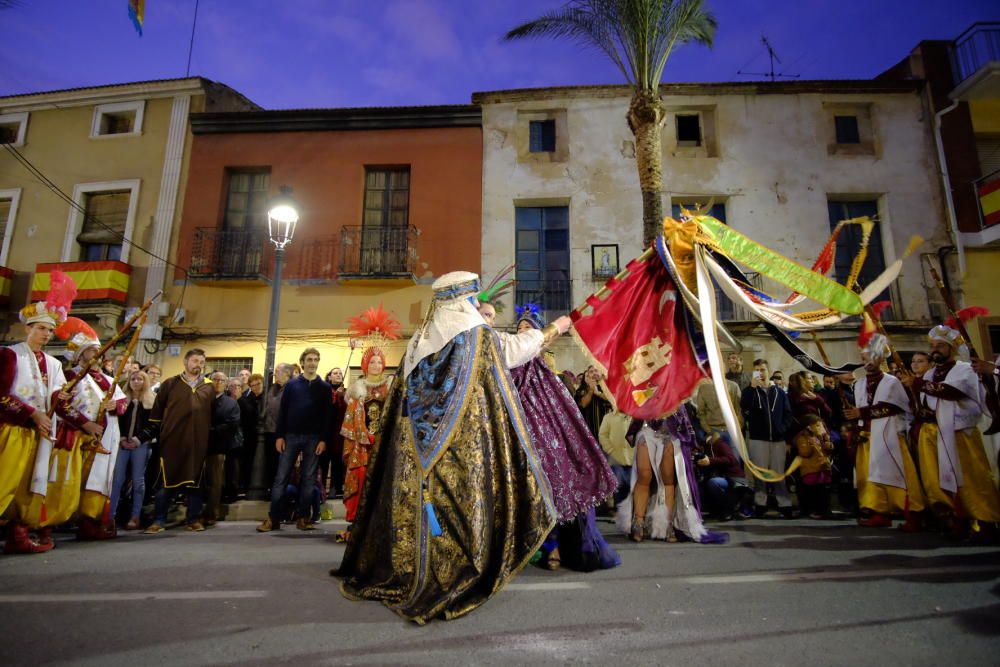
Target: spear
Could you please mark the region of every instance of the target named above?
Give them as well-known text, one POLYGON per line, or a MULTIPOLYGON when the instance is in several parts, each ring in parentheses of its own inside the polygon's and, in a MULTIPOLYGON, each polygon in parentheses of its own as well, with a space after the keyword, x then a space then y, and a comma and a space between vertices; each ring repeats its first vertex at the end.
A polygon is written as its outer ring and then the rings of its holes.
MULTIPOLYGON (((80 373, 76 377, 65 384, 60 391, 68 394, 73 390, 78 382, 86 375, 90 368, 127 334, 130 329, 140 317, 144 316, 151 306, 153 302, 164 293, 160 289, 130 317, 125 321, 119 330, 105 345, 101 347, 97 354, 88 361, 83 363, 80 373)), ((46 414, 51 418, 56 406, 52 405, 46 414)))

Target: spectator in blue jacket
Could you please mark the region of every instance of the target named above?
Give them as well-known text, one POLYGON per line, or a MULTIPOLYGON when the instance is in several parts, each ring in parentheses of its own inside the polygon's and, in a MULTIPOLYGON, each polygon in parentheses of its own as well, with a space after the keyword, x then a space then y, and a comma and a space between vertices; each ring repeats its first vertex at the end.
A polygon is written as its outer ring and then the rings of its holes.
MULTIPOLYGON (((786 434, 793 417, 790 403, 786 392, 769 381, 768 362, 763 359, 755 359, 750 386, 744 389, 741 396, 741 408, 745 416, 748 429, 748 451, 752 462, 758 466, 784 472, 787 453, 786 434)), ((788 519, 792 516, 792 503, 785 481, 767 484, 754 477, 754 496, 755 510, 758 516, 764 516, 767 510, 768 487, 772 487, 779 511, 788 519)))

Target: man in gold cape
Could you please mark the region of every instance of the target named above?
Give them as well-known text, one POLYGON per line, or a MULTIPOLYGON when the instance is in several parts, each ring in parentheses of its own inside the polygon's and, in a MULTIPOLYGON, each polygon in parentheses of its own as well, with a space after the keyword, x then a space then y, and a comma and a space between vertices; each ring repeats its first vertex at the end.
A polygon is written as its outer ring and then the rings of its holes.
MULTIPOLYGON (((524 416, 506 366, 513 365, 499 346, 498 338, 478 314, 474 302, 480 289, 478 275, 454 271, 435 281, 431 312, 410 342, 387 400, 380 435, 373 446, 356 519, 338 575, 344 579, 340 589, 347 598, 380 601, 404 618, 422 624, 436 617, 451 619, 467 614, 493 596, 528 562, 554 526, 556 516, 550 489, 525 426, 524 416)), ((535 349, 523 352, 534 356, 545 342, 538 334, 535 349)))

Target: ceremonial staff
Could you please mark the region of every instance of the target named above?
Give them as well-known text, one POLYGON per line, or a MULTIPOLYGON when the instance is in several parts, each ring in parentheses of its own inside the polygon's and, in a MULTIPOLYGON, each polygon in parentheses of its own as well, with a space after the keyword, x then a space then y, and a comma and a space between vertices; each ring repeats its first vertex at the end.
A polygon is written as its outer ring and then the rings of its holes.
MULTIPOLYGON (((90 368, 105 354, 125 336, 128 331, 136 322, 139 318, 144 316, 151 306, 153 302, 161 296, 163 292, 160 289, 156 294, 143 304, 143 306, 127 319, 117 333, 103 346, 100 349, 96 355, 88 361, 83 363, 79 374, 73 379, 65 384, 60 391, 69 394, 74 389, 76 384, 84 377, 86 376, 90 368)), ((47 413, 50 418, 54 412, 55 406, 49 408, 47 413)))
MULTIPOLYGON (((951 290, 944 284, 940 275, 934 267, 928 262, 927 266, 934 282, 939 291, 951 317, 968 347, 972 358, 980 358, 976 350, 958 311, 951 290)), ((994 380, 991 375, 979 375, 980 379, 986 391, 986 403, 992 417, 991 425, 984 433, 989 435, 1000 432, 1000 400, 994 380)))

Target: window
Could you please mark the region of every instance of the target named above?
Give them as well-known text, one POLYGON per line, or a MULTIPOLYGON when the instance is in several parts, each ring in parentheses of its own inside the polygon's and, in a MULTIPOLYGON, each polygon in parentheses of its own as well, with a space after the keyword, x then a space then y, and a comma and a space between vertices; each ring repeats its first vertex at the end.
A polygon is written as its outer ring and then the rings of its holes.
POLYGON ((85 193, 84 198, 85 214, 81 231, 76 240, 81 248, 80 261, 95 261, 120 260, 131 194, 128 190, 121 191, 85 193))
POLYGON ((860 137, 857 116, 851 115, 838 115, 834 117, 835 124, 836 140, 837 144, 843 145, 848 144, 860 144, 860 137))
POLYGON ((91 131, 91 138, 130 136, 141 135, 144 112, 144 101, 139 101, 99 105, 95 107, 91 131))
POLYGON ((540 306, 550 318, 554 314, 568 312, 571 307, 571 297, 568 206, 550 207, 519 207, 515 208, 516 254, 517 267, 516 302, 520 305, 531 302, 540 306))
POLYGON ((410 179, 410 171, 409 167, 387 169, 379 168, 367 168, 366 172, 363 226, 404 227, 408 226, 408 214, 410 179))
POLYGON ((228 231, 245 230, 256 230, 262 232, 267 229, 267 206, 270 175, 269 170, 254 169, 250 170, 228 170, 228 186, 225 212, 223 222, 223 228, 228 231))
POLYGON ((16 146, 24 145, 28 115, 27 111, 22 113, 0 114, 0 144, 10 144, 16 146))
POLYGON ((556 148, 556 129, 555 120, 551 119, 549 120, 529 121, 529 152, 535 153, 540 152, 554 152, 556 148))
POLYGON ((253 358, 231 357, 206 357, 205 370, 206 368, 206 375, 216 372, 221 372, 230 378, 237 376, 240 370, 247 368, 253 371, 253 358))
MULTIPOLYGON (((835 271, 837 281, 843 284, 847 279, 854 256, 860 246, 861 238, 861 231, 857 225, 849 225, 842 230, 837 240, 835 260, 835 271)), ((886 266, 881 235, 881 225, 876 223, 870 238, 867 256, 857 281, 861 288, 865 287, 884 271, 886 266)), ((829 201, 828 206, 831 231, 842 220, 865 216, 875 218, 878 214, 878 202, 874 200, 862 200, 858 201, 829 201)), ((878 301, 891 300, 891 292, 887 289, 874 300, 878 301)), ((893 318, 893 313, 888 311, 883 317, 885 321, 893 318)))
POLYGON ((702 142, 701 136, 700 117, 698 114, 678 114, 676 118, 677 147, 696 147, 701 146, 702 142))
POLYGON ((0 244, 0 266, 6 266, 11 242, 15 218, 19 202, 20 193, 20 189, 12 189, 8 190, 0 190, 0 244))
POLYGON ((60 262, 116 260, 127 262, 131 246, 129 240, 132 236, 140 186, 139 179, 79 184, 74 187, 73 196, 74 205, 69 207, 69 215, 60 262))

